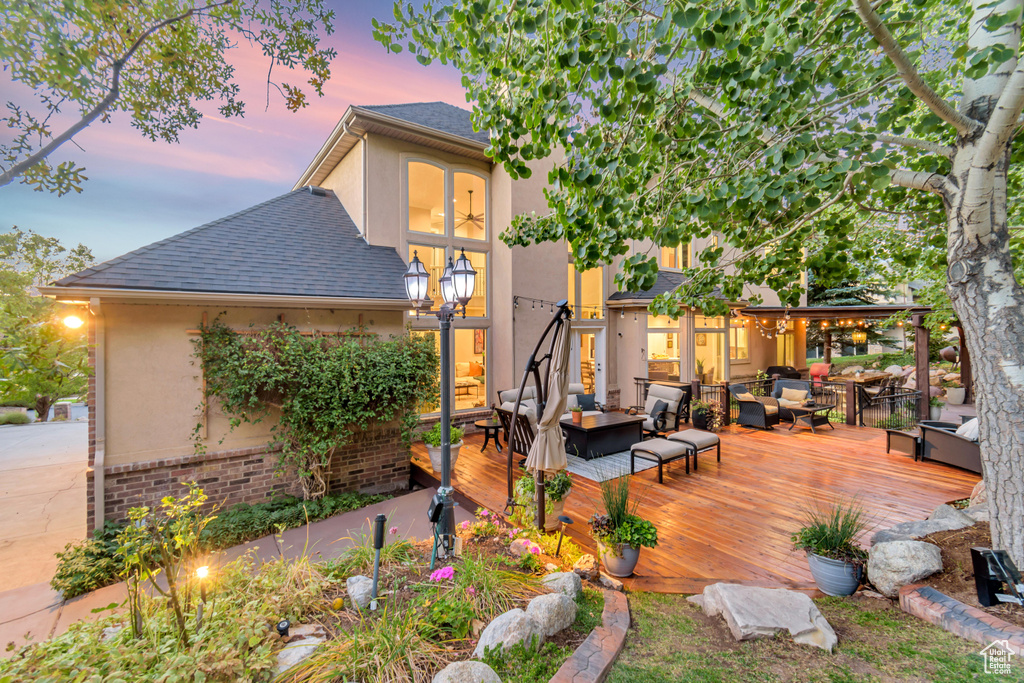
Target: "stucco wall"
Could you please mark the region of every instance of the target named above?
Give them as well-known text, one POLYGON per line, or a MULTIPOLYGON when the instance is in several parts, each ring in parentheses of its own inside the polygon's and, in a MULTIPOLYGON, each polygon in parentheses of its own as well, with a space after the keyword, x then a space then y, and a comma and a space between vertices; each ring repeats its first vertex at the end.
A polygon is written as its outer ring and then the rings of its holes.
MULTIPOLYGON (((222 320, 235 329, 269 324, 282 315, 285 322, 303 329, 345 331, 357 325, 360 313, 353 311, 305 310, 265 308, 205 308, 192 306, 138 305, 104 305, 106 372, 106 465, 111 466, 183 456, 193 453, 192 431, 200 420, 201 374, 194 362, 193 336, 187 332, 199 328, 205 312, 211 321, 223 311, 222 320)), ((212 404, 208 410, 208 437, 204 441, 210 451, 222 451, 256 448, 268 443, 271 424, 242 425, 231 432, 227 418, 212 404)), ((363 313, 364 322, 371 331, 385 335, 402 333, 402 312, 377 312, 363 313)))
POLYGON ((353 221, 360 231, 364 231, 363 218, 363 192, 362 188, 363 172, 363 146, 365 142, 360 140, 344 158, 338 163, 321 184, 322 187, 333 190, 353 221))

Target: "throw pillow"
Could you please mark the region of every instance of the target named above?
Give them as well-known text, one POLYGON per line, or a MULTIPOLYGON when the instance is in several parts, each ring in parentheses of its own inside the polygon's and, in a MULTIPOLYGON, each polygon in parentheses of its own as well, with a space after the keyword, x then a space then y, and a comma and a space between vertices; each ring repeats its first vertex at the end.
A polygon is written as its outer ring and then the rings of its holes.
POLYGON ((737 393, 736 397, 738 401, 756 401, 756 397, 754 397, 750 392, 738 394, 737 393))
POLYGON ((668 403, 662 400, 657 400, 654 405, 650 413, 651 417, 656 417, 660 414, 668 409, 668 403))
POLYGON ((781 398, 791 401, 802 401, 808 397, 808 392, 805 390, 792 389, 788 388, 783 388, 781 394, 781 398))
POLYGON ((956 430, 956 434, 969 440, 974 441, 978 441, 978 432, 979 430, 977 417, 968 421, 962 425, 956 430))
MULTIPOLYGON (((595 394, 575 394, 577 405, 585 411, 597 411, 595 394)), ((666 408, 667 404, 665 404, 666 408)))

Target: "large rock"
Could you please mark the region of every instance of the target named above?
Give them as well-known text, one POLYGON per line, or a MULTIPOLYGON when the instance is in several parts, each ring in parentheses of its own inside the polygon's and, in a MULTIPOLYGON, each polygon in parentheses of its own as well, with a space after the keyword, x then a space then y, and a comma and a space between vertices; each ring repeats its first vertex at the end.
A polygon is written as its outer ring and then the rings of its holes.
POLYGON ((958 514, 954 517, 934 518, 926 520, 906 522, 898 524, 889 529, 877 532, 872 538, 872 545, 893 541, 910 540, 915 540, 937 532, 961 529, 971 526, 976 523, 973 519, 954 510, 958 514))
POLYGON ((326 633, 322 625, 317 624, 294 626, 290 628, 288 642, 283 649, 278 652, 277 657, 276 673, 279 675, 310 657, 321 643, 326 641, 326 633))
POLYGON ((595 556, 588 554, 584 554, 574 563, 573 572, 580 576, 583 580, 593 580, 597 578, 600 572, 600 568, 599 563, 595 556))
POLYGON ((972 505, 964 509, 963 513, 972 519, 976 522, 990 522, 990 513, 988 503, 982 503, 984 504, 972 505))
POLYGON ((796 643, 816 646, 831 652, 838 641, 833 629, 809 597, 804 593, 782 589, 772 589, 723 583, 717 583, 706 587, 701 595, 691 596, 688 600, 701 606, 705 614, 712 616, 722 615, 735 639, 740 641, 773 636, 787 630, 796 643))
POLYGON ((890 365, 883 370, 890 375, 901 375, 905 374, 903 368, 898 365, 890 365))
POLYGON ((971 507, 987 503, 988 499, 987 488, 984 480, 977 483, 973 489, 969 500, 969 504, 971 507))
POLYGON ((502 683, 499 677, 488 665, 478 661, 461 661, 451 663, 433 677, 432 683, 502 683))
POLYGON ((352 601, 354 606, 358 609, 364 609, 370 605, 372 594, 372 579, 365 576, 358 575, 347 578, 346 585, 348 594, 352 601))
POLYGON ((943 375, 942 380, 945 382, 956 382, 961 379, 961 375, 958 373, 950 373, 943 375))
POLYGON ((974 524, 975 520, 961 511, 947 504, 944 504, 937 507, 929 518, 929 521, 937 520, 941 520, 951 524, 957 524, 957 528, 965 528, 974 524))
POLYGON ((582 582, 580 576, 573 572, 557 572, 546 575, 541 582, 552 591, 559 592, 575 600, 582 590, 582 582))
POLYGON ((533 598, 527 606, 526 614, 536 622, 544 636, 550 637, 569 627, 575 621, 577 610, 577 605, 574 599, 561 593, 550 593, 533 598))
POLYGON ((843 369, 840 374, 843 376, 850 376, 854 375, 859 372, 863 372, 865 367, 858 365, 854 365, 843 369))
POLYGON ((538 646, 544 639, 544 635, 536 621, 519 608, 504 613, 493 620, 482 632, 473 656, 477 658, 483 657, 486 648, 495 649, 500 647, 504 650, 508 650, 516 644, 521 643, 531 644, 536 636, 538 646))
POLYGON ((943 570, 940 548, 932 544, 913 540, 899 540, 875 544, 870 550, 867 566, 868 579, 880 593, 891 598, 897 597, 899 589, 904 586, 943 570))

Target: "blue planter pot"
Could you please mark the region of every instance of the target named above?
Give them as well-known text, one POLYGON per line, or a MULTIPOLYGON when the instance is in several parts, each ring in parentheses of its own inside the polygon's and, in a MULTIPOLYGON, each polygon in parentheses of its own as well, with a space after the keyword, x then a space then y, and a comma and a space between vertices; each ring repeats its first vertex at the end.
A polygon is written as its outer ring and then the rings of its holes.
POLYGON ((632 574, 639 560, 640 548, 620 544, 613 549, 603 546, 599 547, 601 561, 609 575, 619 578, 628 577, 632 574))
POLYGON ((862 567, 846 562, 823 557, 812 553, 807 553, 808 562, 813 577, 819 589, 828 596, 848 596, 853 594, 859 586, 862 571, 862 567))

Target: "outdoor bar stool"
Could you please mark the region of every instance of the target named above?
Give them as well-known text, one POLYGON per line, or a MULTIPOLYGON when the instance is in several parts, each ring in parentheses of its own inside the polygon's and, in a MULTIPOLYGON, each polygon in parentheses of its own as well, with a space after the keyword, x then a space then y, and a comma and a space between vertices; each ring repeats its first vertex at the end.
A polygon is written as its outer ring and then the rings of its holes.
POLYGON ((697 456, 699 452, 705 451, 715 448, 716 450, 717 461, 721 462, 720 438, 715 434, 710 432, 699 430, 691 429, 674 433, 669 435, 668 439, 686 445, 692 452, 694 463, 694 470, 698 470, 698 460, 697 456))
POLYGON ((658 483, 663 483, 663 465, 683 457, 686 461, 686 473, 689 474, 689 456, 692 449, 690 445, 680 442, 676 442, 663 438, 655 438, 631 445, 630 464, 630 473, 635 475, 635 458, 656 462, 658 466, 658 483))

